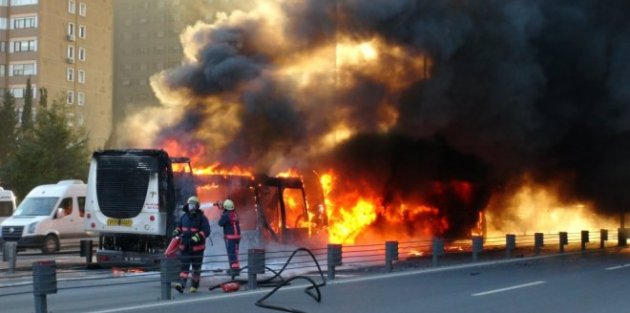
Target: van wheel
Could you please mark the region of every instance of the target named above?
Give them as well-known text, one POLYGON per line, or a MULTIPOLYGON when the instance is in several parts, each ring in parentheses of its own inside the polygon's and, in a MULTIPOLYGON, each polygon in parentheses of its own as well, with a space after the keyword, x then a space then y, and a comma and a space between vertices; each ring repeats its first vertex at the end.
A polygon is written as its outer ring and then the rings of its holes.
POLYGON ((54 253, 58 251, 59 249, 59 242, 58 238, 54 235, 47 235, 44 240, 44 241, 43 245, 41 249, 43 253, 54 253))

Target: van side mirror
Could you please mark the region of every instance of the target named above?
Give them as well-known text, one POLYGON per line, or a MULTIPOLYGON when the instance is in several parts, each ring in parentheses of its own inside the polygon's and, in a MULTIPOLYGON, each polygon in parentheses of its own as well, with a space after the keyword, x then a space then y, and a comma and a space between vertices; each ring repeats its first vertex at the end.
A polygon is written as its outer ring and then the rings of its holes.
POLYGON ((58 208, 56 214, 56 218, 63 218, 65 215, 65 210, 62 208, 58 208))

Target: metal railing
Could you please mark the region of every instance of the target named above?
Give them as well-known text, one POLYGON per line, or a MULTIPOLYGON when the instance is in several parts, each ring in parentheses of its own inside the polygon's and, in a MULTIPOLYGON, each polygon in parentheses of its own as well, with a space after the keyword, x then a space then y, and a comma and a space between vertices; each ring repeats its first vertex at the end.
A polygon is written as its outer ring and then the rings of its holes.
MULTIPOLYGON (((329 244, 325 247, 319 247, 296 254, 297 250, 276 250, 252 249, 239 253, 239 259, 247 261, 239 273, 248 279, 239 280, 233 274, 228 281, 240 284, 249 289, 256 289, 262 286, 278 286, 288 280, 282 277, 282 272, 298 275, 325 270, 328 281, 336 279, 339 273, 356 271, 360 268, 360 273, 389 272, 411 268, 434 267, 443 265, 456 264, 547 254, 558 254, 608 248, 626 245, 626 232, 602 229, 593 231, 524 234, 524 235, 508 234, 502 237, 474 237, 464 240, 451 241, 440 238, 411 241, 389 241, 377 244, 351 245, 329 244), (616 243, 608 239, 617 239, 616 243)), ((127 284, 160 283, 160 299, 169 300, 173 298, 171 291, 172 283, 179 280, 181 258, 162 258, 159 265, 152 268, 145 268, 146 272, 132 272, 129 268, 114 272, 95 271, 86 269, 60 269, 55 261, 38 261, 32 263, 32 280, 26 281, 29 274, 15 272, 16 247, 15 243, 5 243, 2 260, 12 264, 7 271, 6 278, 0 278, 0 298, 10 296, 32 293, 35 297, 35 312, 47 312, 46 295, 79 288, 95 288, 127 284), (3 287, 3 280, 22 278, 21 289, 3 287)), ((201 273, 204 279, 218 277, 226 278, 228 254, 204 255, 201 273)), ((93 243, 86 240, 79 244, 81 255, 85 257, 85 264, 92 263, 93 243)))

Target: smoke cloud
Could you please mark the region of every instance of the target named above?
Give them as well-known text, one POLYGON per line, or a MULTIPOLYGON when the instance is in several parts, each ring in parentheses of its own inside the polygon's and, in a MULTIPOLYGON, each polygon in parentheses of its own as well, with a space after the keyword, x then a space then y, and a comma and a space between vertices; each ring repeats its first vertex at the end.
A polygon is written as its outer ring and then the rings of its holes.
POLYGON ((432 181, 467 180, 479 187, 473 203, 452 205, 470 211, 460 222, 466 227, 474 223, 477 212, 487 204, 488 194, 527 174, 540 183, 562 180, 564 196, 569 199, 593 201, 600 211, 612 213, 630 209, 630 110, 630 3, 589 0, 473 1, 453 0, 441 1, 403 0, 259 1, 248 10, 228 12, 212 24, 198 23, 187 28, 181 35, 186 65, 153 76, 152 85, 163 102, 184 108, 179 122, 164 129, 155 137, 155 144, 174 137, 205 143, 207 159, 239 164, 270 172, 283 166, 324 168, 331 166, 342 170, 343 177, 363 177, 372 182, 379 181, 385 205, 394 189, 399 197, 410 199, 432 181))

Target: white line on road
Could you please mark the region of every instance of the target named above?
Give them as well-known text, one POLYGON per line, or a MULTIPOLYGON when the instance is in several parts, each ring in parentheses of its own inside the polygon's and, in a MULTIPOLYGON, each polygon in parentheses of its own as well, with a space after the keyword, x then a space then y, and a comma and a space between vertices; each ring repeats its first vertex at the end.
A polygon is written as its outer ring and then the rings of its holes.
POLYGON ((630 265, 630 264, 626 264, 622 265, 616 266, 606 268, 605 270, 614 270, 621 269, 627 267, 629 267, 630 265))
POLYGON ((514 286, 498 289, 483 292, 479 293, 472 294, 472 296, 482 296, 490 294, 502 292, 520 288, 523 288, 538 285, 543 284, 546 282, 544 281, 535 281, 537 282, 533 282, 514 286))

